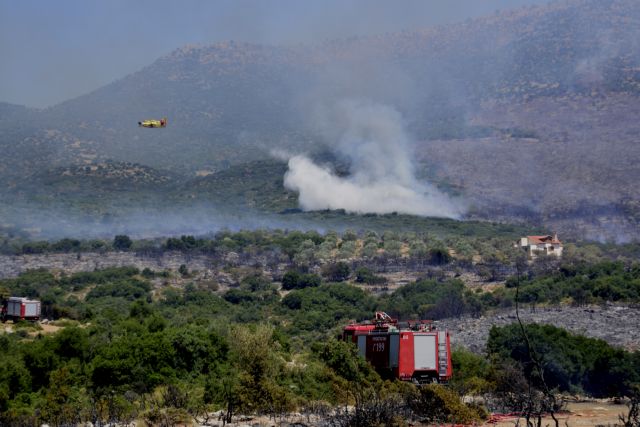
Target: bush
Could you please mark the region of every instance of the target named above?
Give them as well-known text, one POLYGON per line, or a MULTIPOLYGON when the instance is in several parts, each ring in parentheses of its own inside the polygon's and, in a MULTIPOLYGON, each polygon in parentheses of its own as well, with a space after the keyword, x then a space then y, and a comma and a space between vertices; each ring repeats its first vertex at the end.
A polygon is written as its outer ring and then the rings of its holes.
POLYGON ((350 410, 347 408, 338 408, 332 417, 330 425, 334 425, 343 427, 384 426, 389 427, 404 427, 408 425, 406 420, 408 413, 406 406, 399 396, 394 395, 382 397, 373 391, 369 391, 358 398, 354 409, 350 410))
POLYGON ((145 282, 131 278, 132 279, 119 280, 95 287, 87 294, 86 299, 88 301, 95 299, 109 296, 112 297, 121 297, 132 301, 136 299, 148 296, 152 286, 145 282))
POLYGON ((179 267, 178 271, 181 276, 183 277, 187 277, 189 274, 187 266, 185 264, 181 264, 179 267))
POLYGON ((450 263, 453 259, 446 248, 434 248, 429 251, 430 255, 430 263, 437 265, 442 265, 450 263))
POLYGON ((326 265, 323 269, 323 275, 331 282, 340 282, 344 281, 348 279, 350 274, 350 269, 347 263, 342 262, 338 262, 338 263, 326 265))
POLYGON ((300 274, 296 271, 292 271, 290 270, 285 273, 282 279, 282 287, 285 291, 286 290, 296 289, 297 287, 298 282, 300 278, 300 274))
POLYGON ((126 235, 116 235, 114 238, 113 244, 113 248, 117 250, 124 251, 128 250, 132 245, 132 240, 126 235))
POLYGON ((51 250, 57 252, 71 252, 80 249, 81 242, 76 239, 72 239, 66 238, 52 244, 51 246, 51 250))
POLYGON ((44 253, 49 251, 50 247, 49 243, 45 241, 40 241, 38 242, 31 242, 23 244, 21 250, 22 254, 37 254, 44 253))
POLYGON ((466 313, 477 315, 482 311, 481 301, 477 295, 465 290, 464 283, 457 279, 444 282, 432 280, 422 280, 402 287, 387 296, 383 296, 380 300, 380 305, 384 311, 395 317, 408 317, 413 316, 425 319, 438 319, 450 317, 457 317, 466 313))
MULTIPOLYGON (((621 396, 629 393, 634 383, 640 383, 640 358, 636 355, 608 345, 605 341, 572 334, 563 329, 548 325, 526 324, 526 331, 534 351, 538 356, 545 368, 545 382, 551 388, 557 388, 561 391, 583 391, 597 397, 614 396, 621 396)), ((490 332, 487 347, 488 353, 503 360, 512 359, 522 364, 526 377, 532 377, 536 386, 542 387, 535 373, 533 364, 519 325, 513 324, 505 327, 493 327, 490 332)))
POLYGON ((387 280, 385 277, 376 275, 367 268, 365 267, 360 267, 355 272, 356 276, 355 281, 358 283, 364 283, 368 285, 377 285, 386 284, 387 280))
POLYGON ((282 287, 284 290, 301 289, 309 287, 318 287, 321 283, 321 278, 314 274, 302 274, 296 271, 289 271, 283 276, 282 283, 282 287))
POLYGON ((460 396, 453 391, 441 385, 429 384, 417 388, 407 396, 407 402, 413 413, 421 419, 421 422, 428 423, 443 423, 470 424, 481 420, 481 416, 477 410, 466 405, 461 401, 460 396))

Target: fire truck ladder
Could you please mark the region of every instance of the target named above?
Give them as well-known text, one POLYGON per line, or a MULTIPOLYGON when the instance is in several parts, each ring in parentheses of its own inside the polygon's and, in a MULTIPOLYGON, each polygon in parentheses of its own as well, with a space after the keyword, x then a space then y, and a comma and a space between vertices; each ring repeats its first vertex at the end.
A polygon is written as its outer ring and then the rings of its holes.
POLYGON ((438 333, 438 356, 439 376, 442 378, 447 376, 448 360, 447 343, 446 336, 446 332, 440 331, 438 333))

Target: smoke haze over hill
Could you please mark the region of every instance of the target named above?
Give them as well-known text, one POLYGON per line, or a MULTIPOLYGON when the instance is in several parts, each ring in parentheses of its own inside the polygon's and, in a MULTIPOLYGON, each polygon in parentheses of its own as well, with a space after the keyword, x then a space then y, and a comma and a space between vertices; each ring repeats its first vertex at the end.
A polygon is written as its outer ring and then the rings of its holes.
POLYGON ((299 193, 300 206, 306 210, 341 209, 354 213, 377 213, 381 214, 394 212, 428 216, 458 218, 462 212, 459 202, 455 202, 429 184, 420 182, 416 179, 411 154, 410 144, 399 113, 392 108, 364 101, 346 100, 337 104, 327 112, 319 127, 340 155, 345 156, 350 165, 349 176, 339 176, 328 167, 316 164, 306 156, 300 155, 292 157, 288 163, 289 169, 285 176, 284 183, 286 187, 299 193))
MULTIPOLYGON (((351 212, 402 212, 470 219, 526 222, 557 230, 560 234, 623 241, 638 238, 640 218, 638 119, 640 88, 640 3, 632 0, 570 0, 494 13, 450 25, 385 34, 368 26, 362 35, 304 45, 284 43, 274 46, 237 41, 179 47, 139 71, 85 95, 41 111, 0 103, 0 149, 9 155, 0 156, 0 216, 5 224, 13 221, 7 209, 18 205, 38 212, 65 207, 98 223, 132 209, 160 211, 173 206, 192 211, 211 205, 276 213, 305 210, 342 209, 351 212), (138 129, 140 119, 169 116, 167 129, 138 129), (292 154, 276 162, 269 154, 275 150, 292 154)), ((410 3, 423 13, 435 2, 410 3)), ((357 9, 364 24, 375 22, 362 8, 357 9)))

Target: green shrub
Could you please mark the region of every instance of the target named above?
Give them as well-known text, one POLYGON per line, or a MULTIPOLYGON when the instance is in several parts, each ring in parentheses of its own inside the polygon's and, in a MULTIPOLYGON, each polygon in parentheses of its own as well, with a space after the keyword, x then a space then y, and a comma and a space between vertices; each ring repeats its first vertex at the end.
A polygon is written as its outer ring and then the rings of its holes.
POLYGON ((348 279, 350 274, 350 269, 349 265, 343 262, 339 262, 334 264, 329 264, 324 267, 322 272, 328 281, 333 282, 340 282, 344 281, 348 279))
POLYGON ((459 395, 453 391, 442 385, 430 384, 416 388, 407 398, 409 406, 414 414, 418 416, 423 423, 439 423, 470 424, 481 420, 481 415, 477 409, 465 405, 461 400, 459 395))

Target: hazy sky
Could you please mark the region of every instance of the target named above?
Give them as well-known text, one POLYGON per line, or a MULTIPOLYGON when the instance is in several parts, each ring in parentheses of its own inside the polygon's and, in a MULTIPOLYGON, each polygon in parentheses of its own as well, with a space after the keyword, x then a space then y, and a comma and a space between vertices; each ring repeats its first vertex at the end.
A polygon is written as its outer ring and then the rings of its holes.
POLYGON ((333 38, 381 33, 428 27, 493 13, 497 10, 547 2, 550 0, 311 0, 187 0, 183 1, 161 0, 62 0, 58 1, 36 0, 0 0, 0 101, 36 107, 46 107, 83 94, 148 65, 159 57, 183 45, 192 43, 209 44, 225 40, 231 40, 270 44, 316 43, 333 38))

